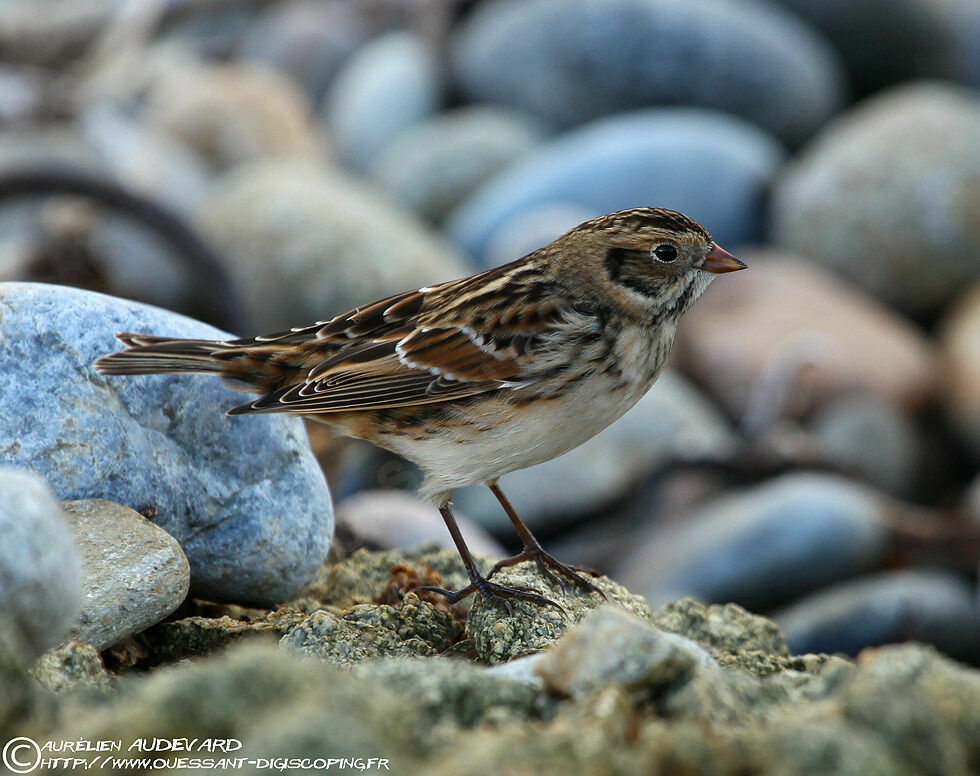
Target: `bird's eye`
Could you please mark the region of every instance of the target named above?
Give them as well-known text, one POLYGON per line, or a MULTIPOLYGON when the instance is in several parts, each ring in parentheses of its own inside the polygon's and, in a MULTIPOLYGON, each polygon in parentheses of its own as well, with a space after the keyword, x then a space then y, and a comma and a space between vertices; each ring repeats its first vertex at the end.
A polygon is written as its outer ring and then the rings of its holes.
POLYGON ((673 262, 677 257, 677 250, 673 245, 667 244, 661 244, 656 247, 653 252, 656 259, 662 262, 673 262))

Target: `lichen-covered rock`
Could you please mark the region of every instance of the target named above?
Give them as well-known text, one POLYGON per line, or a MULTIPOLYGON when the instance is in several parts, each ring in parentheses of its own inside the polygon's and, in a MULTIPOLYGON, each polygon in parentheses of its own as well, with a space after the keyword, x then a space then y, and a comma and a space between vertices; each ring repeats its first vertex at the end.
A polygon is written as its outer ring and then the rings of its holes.
POLYGON ((463 727, 472 727, 483 722, 498 724, 515 717, 519 719, 538 716, 540 694, 535 686, 497 674, 492 670, 462 660, 437 657, 424 660, 397 658, 364 662, 354 668, 354 675, 408 697, 418 705, 431 723, 444 720, 463 727))
POLYGON ((96 648, 89 644, 85 644, 72 640, 44 654, 31 665, 29 672, 32 679, 47 690, 59 694, 85 689, 107 692, 111 689, 111 679, 96 648))
POLYGON ((975 91, 939 82, 902 85, 869 99, 831 123, 784 170, 773 194, 773 232, 776 242, 807 257, 821 261, 883 299, 913 314, 928 315, 936 312, 980 272, 980 137, 980 99, 975 91))
POLYGON ((137 510, 153 507, 155 523, 177 539, 191 565, 191 594, 212 600, 270 603, 289 598, 310 578, 328 552, 333 526, 329 490, 309 446, 301 420, 277 416, 227 418, 222 411, 241 403, 241 395, 221 386, 217 380, 192 376, 104 377, 93 371, 93 360, 119 347, 112 334, 121 331, 223 339, 229 335, 202 323, 157 308, 72 288, 15 282, 0 284, 0 402, 7 410, 0 417, 0 453, 6 461, 38 471, 61 499, 105 498, 137 510))
POLYGON ((101 650, 158 622, 176 609, 187 595, 190 577, 189 564, 176 540, 162 529, 128 507, 100 499, 65 501, 64 512, 72 530, 80 561, 84 596, 79 620, 71 632, 71 637, 101 650))
MULTIPOLYGON (((363 681, 315 661, 301 658, 268 645, 249 644, 236 647, 209 661, 188 661, 143 677, 123 677, 112 697, 95 707, 88 697, 66 706, 63 728, 50 732, 51 738, 118 739, 131 742, 139 738, 238 739, 245 747, 229 756, 260 757, 387 757, 393 767, 408 768, 407 761, 424 748, 425 739, 414 704, 393 694, 381 686, 363 681)), ((119 756, 146 757, 146 753, 133 751, 119 756)))
POLYGON ((479 5, 459 29, 452 49, 454 70, 466 95, 473 99, 512 105, 534 112, 562 128, 621 110, 660 104, 694 105, 722 110, 747 118, 790 142, 799 142, 820 126, 842 101, 843 75, 836 54, 800 20, 767 3, 706 0, 612 0, 599 4, 583 0, 505 0, 479 5))
POLYGON ((557 641, 568 627, 583 619, 604 603, 608 602, 642 619, 651 620, 652 612, 641 597, 630 593, 624 588, 605 577, 589 578, 605 595, 606 599, 570 585, 563 589, 544 578, 533 563, 524 562, 504 569, 493 577, 493 583, 511 587, 526 588, 559 604, 563 609, 518 601, 511 601, 511 613, 503 603, 477 596, 471 605, 466 627, 480 660, 493 665, 535 653, 547 648, 557 641))
POLYGON ((315 612, 287 632, 280 642, 280 646, 288 650, 316 657, 335 666, 347 668, 366 660, 384 657, 413 657, 434 655, 442 652, 461 637, 463 628, 451 614, 419 599, 413 594, 408 594, 399 606, 364 604, 356 605, 337 615, 325 610, 315 612))
POLYGON ((526 152, 544 136, 544 130, 537 121, 522 113, 497 106, 475 105, 440 114, 420 124, 410 127, 392 140, 371 164, 370 174, 379 184, 407 207, 431 221, 438 223, 457 205, 494 174, 526 152))
POLYGON ((306 165, 283 162, 267 162, 241 166, 217 183, 198 213, 202 228, 229 260, 228 270, 235 279, 256 331, 277 331, 326 319, 380 297, 467 275, 466 265, 444 240, 363 183, 336 172, 325 172, 306 165))
MULTIPOLYGON (((26 646, 34 658, 64 638, 78 617, 81 601, 81 575, 78 556, 69 527, 59 503, 44 480, 30 472, 5 466, 0 469, 0 615, 19 629, 26 646)), ((2 294, 0 297, 0 405, 12 409, 15 405, 13 399, 4 400, 3 373, 7 369, 2 354, 4 340, 2 294)), ((5 433, 4 419, 18 413, 4 411, 0 420, 0 445, 13 444, 13 453, 25 442, 19 435, 5 433)), ((5 461, 19 462, 16 456, 4 455, 5 461)))
MULTIPOLYGON (((419 584, 440 584, 447 589, 459 589, 469 583, 460 557, 456 551, 441 548, 435 545, 423 545, 396 551, 371 552, 367 550, 359 550, 339 562, 324 564, 315 577, 302 591, 302 595, 337 609, 345 609, 358 604, 374 604, 380 600, 391 580, 394 568, 407 568, 420 580, 428 580, 433 571, 439 577, 432 581, 420 581, 419 584)), ((494 564, 490 559, 477 557, 477 563, 486 571, 494 564)))
POLYGON ((529 211, 546 205, 579 206, 592 217, 639 205, 665 205, 701 221, 720 244, 730 245, 761 240, 764 223, 762 202, 786 155, 778 141, 756 127, 730 115, 694 108, 653 108, 610 116, 570 131, 540 145, 493 176, 450 214, 445 228, 456 244, 485 265, 490 251, 514 220, 524 218, 529 211))

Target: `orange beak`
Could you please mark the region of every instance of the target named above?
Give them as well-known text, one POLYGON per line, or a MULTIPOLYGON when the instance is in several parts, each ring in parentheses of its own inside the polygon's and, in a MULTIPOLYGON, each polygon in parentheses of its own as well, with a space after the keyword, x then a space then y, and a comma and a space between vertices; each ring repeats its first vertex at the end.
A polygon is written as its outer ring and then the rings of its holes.
POLYGON ((727 252, 715 243, 712 243, 712 249, 707 255, 703 263, 702 268, 712 273, 719 274, 745 269, 747 265, 727 252))

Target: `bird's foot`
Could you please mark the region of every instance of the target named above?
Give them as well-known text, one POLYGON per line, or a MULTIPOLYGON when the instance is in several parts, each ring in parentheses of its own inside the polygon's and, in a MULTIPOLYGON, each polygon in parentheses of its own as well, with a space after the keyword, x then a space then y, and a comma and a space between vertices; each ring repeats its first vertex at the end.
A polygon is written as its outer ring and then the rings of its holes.
POLYGON ((566 589, 565 579, 569 580, 576 586, 591 593, 595 593, 605 599, 606 595, 602 590, 581 575, 586 574, 595 577, 599 576, 599 572, 589 568, 577 567, 562 563, 544 550, 537 542, 525 545, 524 549, 518 554, 497 562, 486 576, 488 580, 500 570, 507 567, 513 566, 525 561, 533 561, 544 576, 562 590, 566 589))
POLYGON ((434 586, 420 586, 413 589, 427 591, 444 596, 447 603, 453 605, 474 593, 478 593, 488 600, 502 603, 507 610, 509 615, 513 614, 512 600, 523 601, 541 606, 552 606, 565 613, 564 609, 557 603, 537 593, 533 589, 525 587, 509 587, 489 582, 487 578, 479 576, 472 579, 469 585, 457 591, 450 591, 434 586))

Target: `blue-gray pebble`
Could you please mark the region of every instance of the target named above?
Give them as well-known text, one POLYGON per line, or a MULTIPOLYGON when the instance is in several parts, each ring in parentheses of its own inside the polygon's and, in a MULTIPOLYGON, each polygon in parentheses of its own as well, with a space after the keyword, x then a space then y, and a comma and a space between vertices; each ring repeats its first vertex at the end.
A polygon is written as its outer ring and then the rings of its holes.
POLYGON ((834 50, 796 16, 770 4, 743 0, 499 0, 479 5, 458 31, 452 47, 453 68, 464 93, 472 100, 506 104, 532 111, 561 129, 622 110, 658 105, 687 105, 715 108, 747 118, 793 145, 804 140, 841 106, 846 90, 842 66, 834 50))
POLYGON ((424 41, 414 34, 406 32, 392 32, 375 39, 358 50, 338 73, 324 99, 323 119, 333 144, 342 160, 355 170, 364 171, 389 142, 403 130, 434 112, 440 101, 436 60, 424 41))
POLYGON ((604 119, 565 134, 531 152, 487 182, 454 211, 446 225, 452 239, 473 257, 483 261, 502 229, 531 209, 550 202, 579 206, 595 215, 641 205, 665 206, 680 211, 702 222, 723 246, 761 239, 763 227, 762 201, 786 154, 778 141, 744 121, 712 111, 678 108, 639 111, 604 119))
POLYGON ((118 347, 112 333, 125 331, 205 338, 223 338, 229 336, 205 324, 158 308, 86 291, 50 285, 0 282, 0 406, 0 458, 5 463, 30 467, 46 478, 61 499, 104 498, 138 509, 152 504, 159 509, 155 521, 179 541, 191 565, 191 595, 213 600, 263 604, 286 600, 314 573, 329 549, 333 528, 330 493, 298 419, 275 416, 230 418, 222 411, 241 402, 244 397, 221 386, 217 379, 191 376, 102 377, 94 371, 92 361, 118 347))
POLYGON ((687 595, 708 603, 734 602, 753 610, 773 606, 876 566, 885 549, 881 499, 871 490, 838 477, 794 472, 738 493, 729 494, 652 532, 611 576, 645 597, 654 605, 687 595))
POLYGON ((912 569, 884 572, 845 582, 814 594, 774 614, 793 653, 841 652, 853 656, 866 647, 913 640, 929 643, 956 658, 970 660, 980 659, 980 619, 973 589, 966 581, 953 574, 941 571, 912 569))

